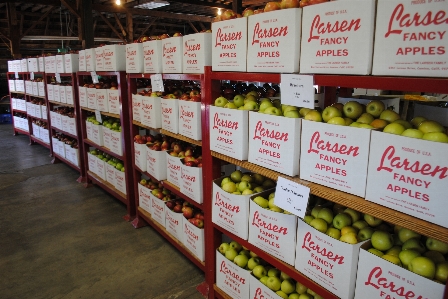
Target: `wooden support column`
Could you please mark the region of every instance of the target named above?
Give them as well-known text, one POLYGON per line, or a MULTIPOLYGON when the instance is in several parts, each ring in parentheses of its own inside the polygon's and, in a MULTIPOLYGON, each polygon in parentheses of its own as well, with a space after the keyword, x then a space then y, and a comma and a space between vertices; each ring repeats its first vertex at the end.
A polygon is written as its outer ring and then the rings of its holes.
POLYGON ((242 12, 242 0, 233 0, 232 3, 232 10, 237 13, 241 14, 242 12))
POLYGON ((82 39, 82 48, 84 49, 93 48, 94 46, 94 33, 92 29, 93 27, 92 3, 92 1, 90 0, 81 0, 81 9, 80 13, 81 17, 82 39))
POLYGON ((9 28, 9 36, 10 42, 11 54, 14 59, 18 59, 22 58, 22 56, 20 52, 20 45, 21 39, 19 22, 17 20, 16 8, 15 3, 11 2, 9 2, 5 5, 7 5, 7 9, 9 28))
POLYGON ((131 13, 127 11, 126 14, 126 20, 127 34, 127 41, 131 43, 134 39, 134 29, 133 22, 132 13, 131 13))

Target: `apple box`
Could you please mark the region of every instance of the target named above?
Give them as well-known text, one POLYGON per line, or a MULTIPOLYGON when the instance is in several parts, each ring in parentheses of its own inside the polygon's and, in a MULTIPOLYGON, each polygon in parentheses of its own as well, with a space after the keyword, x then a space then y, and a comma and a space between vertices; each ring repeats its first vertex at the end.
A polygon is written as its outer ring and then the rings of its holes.
POLYGON ((97 109, 101 111, 108 112, 108 107, 107 90, 105 89, 96 89, 96 95, 97 109))
POLYGON ((162 73, 162 40, 153 40, 149 41, 143 43, 143 48, 144 68, 144 73, 162 73))
POLYGON ((45 120, 47 120, 47 107, 48 106, 44 105, 39 106, 41 107, 41 118, 45 120))
MULTIPOLYGON (((92 125, 94 124, 90 123, 92 122, 86 121, 86 131, 87 139, 88 139, 92 141, 93 140, 92 133, 92 125)), ((52 113, 51 111, 50 113, 52 113)))
POLYGON ((448 38, 446 34, 446 16, 448 9, 445 1, 422 1, 417 3, 411 0, 400 1, 396 0, 378 0, 374 50, 373 67, 372 74, 378 75, 433 77, 446 77, 448 58, 447 46, 448 38))
POLYGON ((98 158, 96 158, 97 168, 97 173, 96 173, 101 179, 105 181, 106 180, 106 176, 105 161, 102 160, 98 158))
MULTIPOLYGON (((294 265, 296 238, 297 216, 289 214, 279 213, 264 209, 254 202, 252 201, 256 196, 252 195, 249 206, 249 237, 248 242, 270 254, 291 265, 294 265)), ((264 192, 259 195, 267 198, 272 191, 273 190, 264 192)))
POLYGON ((33 116, 34 116, 34 104, 33 104, 30 102, 26 102, 26 110, 28 115, 33 116))
MULTIPOLYGON (((95 174, 97 173, 97 162, 96 164, 97 157, 93 155, 89 152, 87 153, 88 159, 88 170, 95 174)), ((64 157, 65 157, 65 155, 61 155, 64 157)), ((60 152, 59 153, 60 155, 60 152)))
POLYGON ((73 87, 71 86, 65 86, 65 93, 66 99, 66 103, 69 104, 73 105, 74 104, 74 100, 73 87))
POLYGON ((61 116, 61 130, 65 131, 63 132, 68 132, 68 116, 62 115, 61 116))
POLYGON ((373 39, 375 16, 375 0, 365 0, 361 1, 353 0, 345 0, 343 1, 322 3, 318 6, 314 5, 307 6, 303 8, 302 27, 303 32, 301 46, 300 73, 313 73, 352 74, 364 75, 371 74, 373 49, 373 39))
POLYGON ((97 105, 96 90, 95 88, 86 88, 87 90, 87 107, 91 109, 98 109, 97 105))
POLYGON ((176 213, 165 206, 165 227, 167 231, 168 232, 178 240, 181 241, 183 236, 183 226, 182 228, 183 221, 182 219, 184 218, 182 213, 176 213))
POLYGON ((132 108, 133 120, 136 121, 140 122, 140 112, 142 104, 142 96, 138 94, 132 94, 132 108))
POLYGON ((39 133, 40 137, 42 140, 44 142, 48 144, 50 142, 49 135, 49 130, 42 127, 38 127, 40 128, 40 132, 39 133))
POLYGON ((39 72, 46 72, 45 67, 45 57, 38 57, 38 64, 39 72))
POLYGON ((291 176, 299 175, 300 140, 301 124, 301 118, 290 118, 249 111, 249 138, 250 142, 249 147, 248 161, 275 171, 291 176))
POLYGON ((237 236, 245 240, 248 240, 249 214, 249 203, 252 195, 239 195, 231 194, 225 191, 220 187, 223 177, 218 179, 214 180, 212 190, 212 222, 216 224, 237 236))
POLYGON ((51 84, 47 84, 47 99, 50 101, 54 101, 54 86, 56 85, 51 84))
POLYGON ((300 174, 300 178, 309 181, 362 197, 366 196, 365 194, 371 130, 364 129, 346 126, 341 126, 311 121, 303 120, 302 125, 300 174))
POLYGON ((54 126, 57 128, 62 129, 62 115, 58 113, 55 113, 54 116, 54 126))
POLYGON ((116 44, 112 45, 107 45, 103 47, 104 49, 103 55, 104 59, 104 71, 126 71, 126 45, 121 45, 116 44))
POLYGON ((445 157, 448 146, 443 143, 423 140, 379 132, 372 132, 368 170, 366 200, 385 206, 444 227, 448 228, 447 208, 445 202, 445 189, 447 181, 447 171, 448 167, 445 157))
POLYGON ((50 61, 54 58, 51 58, 55 56, 46 56, 44 59, 44 64, 45 72, 50 73, 54 73, 54 70, 51 69, 51 63, 50 61))
POLYGON ((102 130, 103 136, 103 146, 109 149, 110 149, 111 145, 111 135, 112 131, 108 128, 104 126, 103 126, 102 130))
POLYGON ((21 72, 29 72, 28 67, 28 60, 26 59, 21 59, 21 72))
MULTIPOLYGON (((76 118, 74 117, 68 117, 68 132, 73 135, 77 135, 76 122, 76 118)), ((42 114, 43 112, 44 114, 44 110, 43 108, 46 106, 42 106, 42 114)))
POLYGON ((126 185, 126 181, 125 172, 120 171, 116 169, 115 170, 115 188, 122 193, 126 195, 127 194, 126 185))
POLYGON ((248 18, 247 33, 248 33, 247 58, 247 72, 278 72, 297 73, 299 70, 300 48, 301 26, 302 8, 295 8, 293 9, 285 9, 254 15, 248 18))
POLYGON ((143 73, 143 44, 141 43, 132 43, 126 45, 126 73, 143 73))
POLYGON ((79 103, 81 107, 88 107, 87 87, 79 86, 79 103))
POLYGON ((56 55, 56 73, 66 73, 65 66, 65 60, 64 56, 66 55, 56 55))
POLYGON ((101 125, 92 124, 92 141, 98 145, 98 146, 102 146, 104 145, 103 138, 103 131, 102 133, 103 126, 101 125))
POLYGON ((26 80, 25 83, 25 90, 27 94, 32 95, 33 95, 32 82, 30 80, 26 80))
MULTIPOLYGON (((201 205, 203 202, 203 195, 202 190, 203 190, 202 167, 190 167, 183 164, 181 167, 181 172, 180 191, 185 195, 193 200, 201 205)), ((182 161, 183 163, 183 158, 182 161)))
POLYGON ((78 71, 86 71, 86 50, 79 50, 78 63, 78 71))
POLYGON ((16 98, 12 97, 11 100, 11 106, 13 110, 16 110, 17 109, 16 98))
POLYGON ((105 70, 104 65, 104 47, 96 47, 94 50, 95 60, 94 60, 96 71, 103 71, 105 70))
POLYGON ((186 248, 195 256, 201 261, 205 261, 205 253, 204 234, 204 230, 197 227, 192 224, 184 217, 182 217, 183 227, 183 243, 186 248))
POLYGON ((212 66, 212 33, 198 33, 194 34, 191 34, 183 37, 183 73, 204 73, 204 66, 212 66))
POLYGON ((14 69, 14 63, 13 61, 9 61, 7 62, 8 68, 8 72, 12 72, 16 71, 14 69))
POLYGON ((213 36, 212 43, 212 71, 231 71, 246 72, 247 38, 247 18, 237 18, 234 19, 212 23, 212 32, 213 36))
POLYGON ((162 128, 161 101, 161 97, 156 97, 140 96, 141 104, 141 109, 139 109, 139 113, 140 121, 143 125, 153 128, 162 128))
POLYGON ((183 73, 183 37, 172 37, 168 38, 162 40, 162 73, 183 73))
POLYGON ((116 89, 107 89, 108 109, 109 113, 116 114, 120 115, 120 108, 119 91, 116 89))
POLYGON ((248 130, 249 124, 248 115, 249 115, 247 110, 241 110, 222 108, 223 107, 210 106, 210 129, 210 148, 211 150, 239 160, 248 160, 248 130))
POLYGON ((352 298, 355 290, 355 284, 358 261, 359 248, 366 242, 362 242, 355 244, 351 244, 340 241, 320 232, 303 221, 299 218, 297 229, 297 242, 295 268, 302 273, 342 299, 348 299, 352 298))
POLYGON ((58 91, 59 89, 59 94, 60 102, 62 103, 66 103, 66 93, 65 86, 61 85, 59 85, 58 91))
POLYGON ((16 99, 17 104, 17 108, 22 111, 26 111, 26 100, 22 99, 16 99))
POLYGON ((27 59, 28 71, 31 72, 39 72, 38 63, 38 59, 36 58, 29 58, 27 59))
POLYGON ((37 96, 39 95, 38 86, 38 82, 31 82, 32 87, 32 91, 33 95, 37 96))
POLYGON ((182 163, 180 158, 176 157, 170 155, 171 152, 174 152, 171 149, 170 151, 166 151, 166 160, 167 166, 166 164, 167 172, 167 180, 174 185, 179 188, 180 188, 182 176, 181 178, 181 168, 183 164, 182 163))
MULTIPOLYGON (((52 137, 51 140, 53 141, 51 142, 52 144, 53 153, 57 153, 55 154, 59 155, 58 147, 57 143, 60 141, 57 139, 52 137)), ((15 122, 15 115, 14 117, 14 124, 15 122)))
POLYGON ((59 102, 61 101, 60 96, 60 92, 59 87, 61 86, 57 85, 54 85, 53 90, 53 99, 55 102, 59 102))
POLYGON ((122 133, 117 131, 111 130, 111 131, 110 150, 116 154, 121 156, 123 154, 122 147, 122 133))
POLYGON ((15 84, 15 88, 17 92, 25 92, 24 80, 16 80, 15 84))
POLYGON ((159 199, 152 194, 150 192, 151 202, 151 218, 157 222, 164 227, 165 227, 165 203, 163 200, 159 199))
POLYGON ((66 54, 64 55, 65 71, 67 73, 75 73, 79 71, 79 54, 66 54))
POLYGON ((90 48, 92 49, 86 49, 85 52, 85 57, 86 71, 96 71, 96 61, 95 48, 90 48))
POLYGON ((106 181, 110 183, 110 184, 114 186, 116 185, 115 174, 116 168, 112 165, 107 163, 105 164, 106 174, 106 181))
POLYGON ((138 184, 138 189, 139 203, 139 207, 140 207, 147 212, 151 214, 151 210, 152 200, 150 194, 151 196, 151 189, 147 188, 139 183, 138 184))
POLYGON ((16 91, 15 86, 15 80, 8 80, 9 86, 9 90, 10 92, 15 91, 16 91))
POLYGON ((202 129, 201 116, 201 102, 196 102, 180 100, 178 101, 179 107, 179 134, 183 135, 189 138, 196 140, 202 140, 202 132, 201 127, 202 129))
POLYGON ((176 134, 180 133, 179 132, 179 100, 177 99, 162 99, 161 101, 162 119, 162 128, 176 134))
MULTIPOLYGON (((64 144, 64 142, 60 141, 58 143, 58 151, 63 158, 67 157, 66 156, 64 144)), ((95 171, 97 171, 96 168, 96 158, 97 160, 96 156, 94 161, 95 165, 95 171)))
POLYGON ((38 126, 34 123, 32 123, 32 130, 33 134, 35 137, 40 139, 40 133, 39 126, 38 126))
POLYGON ((223 256, 217 249, 216 252, 216 283, 219 288, 232 298, 237 299, 258 298, 262 297, 249 297, 250 282, 251 276, 250 271, 242 268, 237 265, 223 256))
POLYGON ((364 298, 396 298, 400 297, 409 298, 444 298, 445 285, 436 282, 423 277, 383 259, 367 251, 370 247, 370 240, 360 248, 356 283, 355 298, 359 299, 364 298))
POLYGON ((148 148, 147 146, 146 151, 146 171, 157 180, 165 180, 167 179, 166 156, 166 152, 164 151, 155 151, 148 148))
POLYGON ((38 88, 38 95, 44 97, 45 97, 45 83, 43 82, 37 82, 38 88))
POLYGON ((262 283, 261 284, 260 280, 252 275, 250 275, 249 279, 250 293, 248 298, 259 299, 263 298, 264 299, 277 299, 280 297, 274 291, 270 289, 262 283))
POLYGON ((147 167, 146 163, 146 144, 141 144, 134 142, 134 148, 135 164, 141 171, 145 172, 147 167))

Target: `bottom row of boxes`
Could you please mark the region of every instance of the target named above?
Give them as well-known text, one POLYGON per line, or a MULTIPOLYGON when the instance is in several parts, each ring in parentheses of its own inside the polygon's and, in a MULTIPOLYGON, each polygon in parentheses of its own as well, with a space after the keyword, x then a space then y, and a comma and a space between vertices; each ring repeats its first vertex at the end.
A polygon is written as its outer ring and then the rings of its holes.
POLYGON ((110 184, 116 189, 123 194, 127 194, 126 186, 126 182, 125 169, 122 161, 94 148, 92 146, 87 154, 88 158, 88 170, 96 175, 101 179, 106 182, 110 184))
POLYGON ((77 147, 77 141, 69 137, 65 137, 64 135, 60 134, 56 134, 52 136, 52 144, 53 152, 63 158, 64 158, 74 165, 79 167, 79 150, 77 147))

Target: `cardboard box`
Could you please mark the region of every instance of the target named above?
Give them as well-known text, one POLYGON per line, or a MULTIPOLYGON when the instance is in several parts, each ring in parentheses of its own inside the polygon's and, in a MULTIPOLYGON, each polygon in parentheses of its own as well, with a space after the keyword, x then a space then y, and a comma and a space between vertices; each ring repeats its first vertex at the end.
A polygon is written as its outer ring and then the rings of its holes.
POLYGON ((212 51, 212 71, 232 71, 245 72, 246 68, 247 40, 248 36, 247 31, 247 18, 238 18, 230 20, 217 22, 212 23, 213 42, 212 51))
POLYGON ((43 82, 37 82, 38 88, 38 95, 44 97, 45 97, 45 83, 43 82))
POLYGON ((181 158, 175 157, 170 155, 170 152, 172 152, 172 150, 168 151, 166 151, 166 160, 167 166, 166 164, 167 172, 167 180, 174 185, 179 188, 180 188, 182 176, 181 178, 181 169, 182 165, 181 158))
POLYGON ((26 100, 22 99, 16 99, 17 109, 22 111, 26 111, 26 100))
POLYGON ((204 66, 212 66, 212 33, 198 33, 194 34, 191 34, 183 37, 183 73, 204 73, 204 66))
POLYGON ((217 250, 216 253, 216 283, 219 288, 232 298, 238 299, 257 298, 263 298, 261 297, 249 297, 250 282, 251 272, 238 266, 231 261, 227 259, 217 250))
POLYGON ((204 230, 197 227, 192 224, 184 217, 182 217, 183 227, 183 243, 186 248, 195 256, 201 261, 205 261, 205 253, 204 234, 204 230))
POLYGON ((366 242, 361 248, 359 254, 358 268, 356 282, 355 298, 359 299, 364 298, 393 298, 404 294, 403 297, 414 298, 443 298, 445 286, 432 280, 427 279, 408 270, 393 264, 367 251, 367 248, 370 248, 370 242, 366 242))
POLYGON ((247 33, 248 31, 247 68, 247 72, 264 72, 297 73, 299 69, 302 11, 301 7, 292 9, 284 9, 251 16, 248 20, 247 33))
POLYGON ((299 174, 301 118, 289 118, 281 116, 274 116, 251 111, 249 114, 249 148, 248 161, 275 171, 291 176, 295 176, 299 174))
POLYGON ((75 73, 79 71, 79 54, 66 54, 64 55, 65 71, 67 73, 75 73))
POLYGON ((140 170, 145 172, 147 170, 146 150, 146 144, 139 144, 135 142, 134 143, 134 150, 135 164, 140 170))
POLYGON ((151 210, 152 200, 150 194, 151 196, 151 189, 145 187, 139 183, 138 184, 138 189, 139 203, 139 207, 140 207, 147 212, 151 214, 151 210))
POLYGON ((96 95, 97 109, 101 111, 108 112, 108 107, 107 90, 105 89, 96 89, 96 95))
POLYGON ((166 157, 166 152, 164 151, 155 151, 148 148, 147 146, 146 151, 146 171, 152 176, 159 181, 168 179, 167 178, 166 157))
POLYGON ((109 113, 116 114, 120 115, 120 109, 121 105, 120 104, 119 91, 115 89, 107 89, 108 108, 109 112, 109 113))
POLYGON ((78 64, 78 71, 86 71, 86 50, 79 50, 79 54, 78 59, 79 57, 78 64))
POLYGON ((276 293, 263 284, 255 277, 251 275, 250 276, 249 281, 250 293, 249 297, 246 298, 254 298, 273 299, 277 299, 280 297, 276 293))
MULTIPOLYGON (((55 154, 59 155, 58 145, 56 144, 60 141, 57 139, 52 137, 51 140, 52 140, 51 144, 52 142, 52 147, 53 153, 57 153, 55 154)), ((14 119, 14 124, 15 122, 15 117, 14 119)))
POLYGON ((400 136, 379 132, 372 132, 368 170, 366 200, 373 202, 447 228, 448 227, 447 208, 445 204, 446 165, 445 158, 448 145, 441 143, 400 136))
MULTIPOLYGON (((252 196, 249 205, 249 243, 291 265, 294 265, 296 240, 297 216, 288 214, 279 213, 264 209, 252 201, 256 196, 252 196)), ((266 191, 258 195, 257 196, 263 196, 267 198, 272 191, 266 191)))
POLYGON ((85 57, 86 71, 96 71, 96 59, 95 48, 91 48, 93 49, 86 49, 85 52, 85 57))
POLYGON ((56 85, 51 84, 47 84, 47 97, 49 101, 54 101, 54 86, 56 85))
MULTIPOLYGON (((77 135, 76 123, 76 119, 75 117, 71 118, 69 116, 68 121, 68 132, 73 135, 77 135)), ((42 112, 43 114, 43 109, 42 112)))
POLYGON ((105 164, 106 172, 106 181, 110 183, 111 185, 115 186, 116 184, 115 174, 116 168, 112 165, 107 163, 105 164))
POLYGON ((21 59, 21 72, 29 72, 28 67, 28 63, 27 59, 21 59))
POLYGON ((66 90, 64 85, 59 85, 58 91, 59 89, 59 94, 60 102, 62 103, 66 103, 66 90))
POLYGON ((38 82, 31 82, 33 95, 37 96, 39 95, 38 86, 38 82))
POLYGON ((112 45, 107 45, 103 47, 104 49, 103 57, 104 59, 104 71, 126 71, 126 45, 121 45, 116 44, 112 45))
POLYGON ((162 40, 162 73, 183 73, 183 37, 172 37, 168 38, 162 40))
POLYGON ((122 147, 122 132, 119 132, 111 130, 110 150, 120 156, 123 154, 122 147))
POLYGON ((14 65, 13 61, 7 61, 8 68, 8 72, 14 72, 14 65))
POLYGON ((49 135, 49 133, 48 129, 42 128, 44 127, 39 127, 40 129, 39 135, 41 140, 46 143, 49 144, 50 140, 49 135))
POLYGON ((143 73, 143 44, 141 43, 133 43, 131 44, 127 44, 126 47, 126 73, 143 73))
POLYGON ((112 131, 108 128, 104 126, 103 126, 102 130, 103 136, 103 146, 109 149, 111 148, 111 137, 112 131))
MULTIPOLYGON (((65 147, 63 142, 61 141, 59 141, 58 144, 58 150, 60 154, 63 158, 66 158, 65 147)), ((94 161, 95 163, 96 164, 96 158, 97 160, 96 156, 94 161)), ((95 171, 97 171, 96 168, 96 166, 95 167, 95 171)))
POLYGON ((168 232, 179 241, 182 241, 183 235, 183 220, 184 218, 182 213, 176 213, 165 206, 165 227, 168 232))
POLYGON ((138 94, 132 94, 132 108, 133 120, 136 121, 140 122, 140 112, 142 104, 142 96, 138 94))
POLYGON ((29 80, 25 80, 25 90, 27 94, 32 95, 33 95, 32 82, 29 80))
MULTIPOLYGON (((204 203, 203 202, 203 185, 202 168, 198 167, 192 167, 186 166, 182 164, 181 168, 181 172, 180 191, 186 196, 200 204, 204 203)), ((183 159, 180 161, 183 163, 183 159)))
POLYGON ((56 73, 66 73, 65 66, 65 61, 64 56, 66 55, 56 55, 56 73))
POLYGON ((179 100, 177 99, 162 99, 161 101, 162 119, 162 128, 176 134, 180 133, 179 132, 179 100))
POLYGON ((153 128, 162 128, 161 101, 161 97, 156 97, 140 96, 141 105, 139 110, 139 114, 140 122, 144 125, 153 128))
MULTIPOLYGON (((299 218, 297 229, 297 243, 295 267, 298 271, 307 276, 312 280, 342 299, 352 299, 355 291, 355 285, 359 250, 363 242, 355 244, 349 244, 335 239, 318 231, 300 219, 299 218)), ((363 297, 367 299, 372 297, 363 297)))
POLYGON ((362 197, 364 198, 365 194, 367 175, 367 169, 370 145, 370 130, 345 126, 340 126, 303 120, 302 128, 300 174, 300 178, 309 181, 362 197))
POLYGON ((63 132, 68 132, 68 116, 62 115, 61 116, 61 130, 65 131, 63 132))
POLYGON ((81 107, 88 107, 87 87, 79 86, 78 88, 79 92, 78 97, 79 95, 79 103, 81 107))
POLYGON ((73 86, 65 86, 65 93, 66 99, 66 103, 69 104, 73 105, 74 103, 74 99, 73 86))
POLYGON ((14 80, 16 81, 15 84, 15 90, 18 92, 25 92, 24 80, 14 80))
POLYGON ((249 234, 248 228, 249 226, 249 203, 252 195, 237 195, 228 193, 220 188, 223 177, 213 181, 212 194, 212 222, 216 224, 237 236, 247 241, 249 234))
POLYGON ((15 80, 8 80, 9 88, 10 93, 12 91, 16 91, 15 84, 15 80))
POLYGON ((91 109, 98 109, 97 104, 96 93, 96 89, 94 88, 86 88, 87 90, 87 107, 91 109))
POLYGON ((38 57, 38 64, 39 72, 46 72, 45 67, 45 57, 38 57))
POLYGON ((98 158, 96 158, 97 168, 97 174, 101 179, 105 181, 106 180, 106 176, 105 161, 102 160, 98 158))
POLYGON ((38 126, 34 123, 32 123, 32 132, 35 137, 40 139, 40 133, 39 126, 38 126))
POLYGON ((92 141, 98 145, 98 146, 102 146, 104 145, 103 138, 103 134, 102 129, 103 131, 103 126, 101 125, 97 125, 93 124, 91 125, 92 129, 92 141))
POLYGON ((54 123, 53 125, 57 128, 62 129, 62 115, 58 113, 55 113, 54 116, 54 123))
POLYGON ((152 41, 148 41, 143 43, 144 68, 144 73, 162 73, 162 40, 154 40, 152 41))
POLYGON ((150 194, 151 200, 151 218, 157 222, 162 226, 165 227, 165 203, 163 200, 159 199, 152 194, 150 194))
MULTIPOLYGON (((92 155, 89 151, 87 154, 88 158, 88 170, 95 174, 97 173, 97 165, 96 160, 97 160, 96 156, 92 155)), ((65 157, 65 156, 66 155, 62 156, 65 157)))
POLYGON ((46 56, 44 60, 44 64, 45 72, 50 73, 55 73, 55 69, 53 69, 52 64, 55 64, 55 56, 46 56))
POLYGON ((179 109, 179 134, 183 135, 189 138, 196 140, 202 140, 201 103, 199 102, 195 102, 180 100, 178 101, 179 109))
POLYGON ((60 85, 54 85, 53 88, 53 99, 55 102, 59 102, 61 101, 60 96, 60 91, 59 89, 60 85))
POLYGON ((86 131, 87 139, 92 140, 90 141, 94 141, 91 139, 93 138, 92 135, 92 125, 94 124, 90 123, 92 122, 86 121, 86 131))
POLYGON ((28 71, 31 72, 39 72, 38 61, 38 59, 36 58, 29 58, 27 59, 28 71))
POLYGON ((95 59, 94 64, 95 62, 95 70, 98 71, 105 71, 104 64, 104 47, 96 47, 94 50, 95 59))
POLYGON ((127 194, 126 185, 126 181, 125 172, 120 171, 116 169, 115 170, 115 188, 119 191, 126 195, 127 194))
POLYGON ((319 6, 311 5, 303 8, 302 25, 303 32, 301 46, 300 73, 322 73, 360 75, 370 74, 372 66, 373 44, 373 38, 375 19, 375 0, 365 0, 361 1, 353 0, 345 0, 343 1, 323 3, 319 6))
POLYGON ((17 109, 16 98, 12 97, 11 100, 11 106, 13 110, 17 109))
POLYGON ((444 16, 444 20, 447 13, 446 3, 442 1, 424 1, 416 3, 411 0, 398 1, 378 0, 377 12, 373 66, 372 74, 378 75, 433 77, 445 77, 448 70, 448 53, 446 49, 448 38, 444 33, 446 29, 446 22, 435 16, 444 16))
POLYGON ((33 116, 34 116, 34 104, 33 104, 30 102, 26 102, 26 110, 28 115, 33 116))
POLYGON ((239 160, 248 160, 248 132, 249 122, 248 117, 249 113, 245 110, 228 109, 214 106, 210 106, 210 129, 209 127, 210 135, 210 148, 211 150, 239 160))

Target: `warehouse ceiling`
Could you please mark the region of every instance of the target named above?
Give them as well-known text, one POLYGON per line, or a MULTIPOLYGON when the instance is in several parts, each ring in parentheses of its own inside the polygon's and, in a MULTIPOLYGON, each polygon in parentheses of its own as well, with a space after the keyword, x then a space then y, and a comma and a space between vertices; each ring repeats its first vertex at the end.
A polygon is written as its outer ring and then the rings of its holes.
MULTIPOLYGON (((242 9, 249 6, 262 7, 269 1, 253 0, 207 0, 175 1, 167 0, 169 5, 150 10, 135 8, 136 5, 150 1, 144 0, 121 0, 121 5, 117 5, 115 0, 91 0, 92 18, 89 23, 95 40, 94 45, 136 39, 143 35, 159 35, 166 32, 170 35, 178 31, 185 35, 211 28, 212 19, 216 16, 219 9, 231 9, 241 3, 242 9), (132 22, 132 26, 127 25, 132 22)), ((0 59, 12 59, 10 38, 20 36, 20 44, 15 44, 19 49, 14 53, 21 53, 23 57, 40 55, 44 53, 56 53, 60 49, 80 50, 83 46, 82 13, 82 2, 87 0, 44 0, 24 1, 2 0, 0 4, 0 59)))

